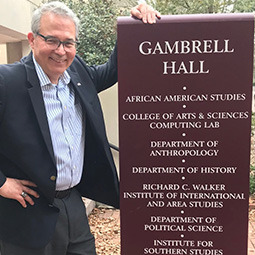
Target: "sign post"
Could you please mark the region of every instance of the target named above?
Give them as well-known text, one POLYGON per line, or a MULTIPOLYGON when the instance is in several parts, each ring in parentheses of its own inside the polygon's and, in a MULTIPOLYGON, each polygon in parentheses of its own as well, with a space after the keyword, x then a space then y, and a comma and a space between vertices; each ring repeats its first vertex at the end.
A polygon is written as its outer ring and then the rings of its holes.
POLYGON ((253 14, 216 14, 214 15, 188 15, 164 16, 154 25, 144 25, 140 21, 125 17, 118 19, 119 93, 120 149, 121 212, 121 255, 164 254, 214 255, 247 255, 250 147, 252 77, 253 67, 253 14))

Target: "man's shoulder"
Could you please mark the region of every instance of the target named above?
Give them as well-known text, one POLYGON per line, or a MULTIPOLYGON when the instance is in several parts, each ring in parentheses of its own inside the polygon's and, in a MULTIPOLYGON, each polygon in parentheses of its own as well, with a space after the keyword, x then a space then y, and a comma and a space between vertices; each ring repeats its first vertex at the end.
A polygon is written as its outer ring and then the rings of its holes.
POLYGON ((5 76, 6 75, 10 75, 14 73, 17 75, 19 73, 21 73, 25 71, 25 69, 24 62, 23 64, 20 60, 19 62, 17 62, 10 64, 6 64, 0 65, 0 74, 5 76))
POLYGON ((27 56, 21 59, 21 60, 11 64, 4 64, 0 65, 0 75, 6 78, 7 78, 16 79, 14 78, 20 79, 23 73, 24 75, 26 74, 26 70, 25 66, 27 65, 29 56, 27 56))
POLYGON ((16 70, 24 68, 24 64, 20 62, 14 62, 16 63, 8 64, 4 64, 0 65, 0 73, 3 74, 11 72, 15 70, 16 70))
POLYGON ((3 84, 8 85, 8 87, 13 87, 10 85, 16 85, 26 81, 26 71, 23 64, 18 62, 17 63, 2 65, 0 65, 0 83, 3 84))

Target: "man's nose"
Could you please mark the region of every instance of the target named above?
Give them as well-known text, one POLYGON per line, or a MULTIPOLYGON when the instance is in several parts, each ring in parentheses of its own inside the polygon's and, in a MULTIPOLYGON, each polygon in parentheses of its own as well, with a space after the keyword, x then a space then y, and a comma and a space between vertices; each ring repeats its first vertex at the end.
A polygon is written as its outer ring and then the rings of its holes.
POLYGON ((66 53, 64 45, 61 41, 60 43, 56 50, 54 51, 57 52, 59 54, 65 54, 66 53))

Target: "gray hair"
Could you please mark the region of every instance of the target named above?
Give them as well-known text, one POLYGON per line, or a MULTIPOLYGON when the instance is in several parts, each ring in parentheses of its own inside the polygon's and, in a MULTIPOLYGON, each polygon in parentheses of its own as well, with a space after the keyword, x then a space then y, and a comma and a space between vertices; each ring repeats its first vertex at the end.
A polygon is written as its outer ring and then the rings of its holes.
POLYGON ((62 2, 54 1, 42 5, 42 6, 35 10, 35 12, 33 14, 31 24, 31 29, 34 34, 35 34, 39 33, 41 17, 45 14, 49 13, 53 13, 53 14, 66 17, 70 19, 74 22, 75 26, 76 34, 76 39, 78 39, 79 32, 79 28, 80 22, 78 18, 74 12, 62 2))

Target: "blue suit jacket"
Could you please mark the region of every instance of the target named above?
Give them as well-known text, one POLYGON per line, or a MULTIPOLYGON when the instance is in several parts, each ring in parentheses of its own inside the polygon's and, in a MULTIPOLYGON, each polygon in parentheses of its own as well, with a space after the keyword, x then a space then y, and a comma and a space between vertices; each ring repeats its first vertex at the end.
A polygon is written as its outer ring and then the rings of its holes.
MULTIPOLYGON (((54 199, 55 187, 56 182, 54 177, 57 173, 49 129, 41 89, 32 59, 32 53, 19 62, 14 64, 0 66, 0 188, 4 183, 7 177, 30 180, 38 185, 37 189, 41 198, 35 199, 35 205, 24 208, 15 200, 7 199, 0 196, 0 239, 16 244, 33 248, 41 248, 49 242, 53 234, 58 215, 58 209, 52 205, 54 199)), ((77 55, 68 70, 71 77, 71 84, 74 88, 76 95, 80 100, 86 118, 85 143, 85 155, 83 173, 81 181, 77 188, 83 196, 114 206, 119 208, 119 188, 117 175, 106 134, 102 111, 97 93, 113 85, 117 80, 117 55, 115 49, 106 64, 98 66, 88 67, 77 55)))

